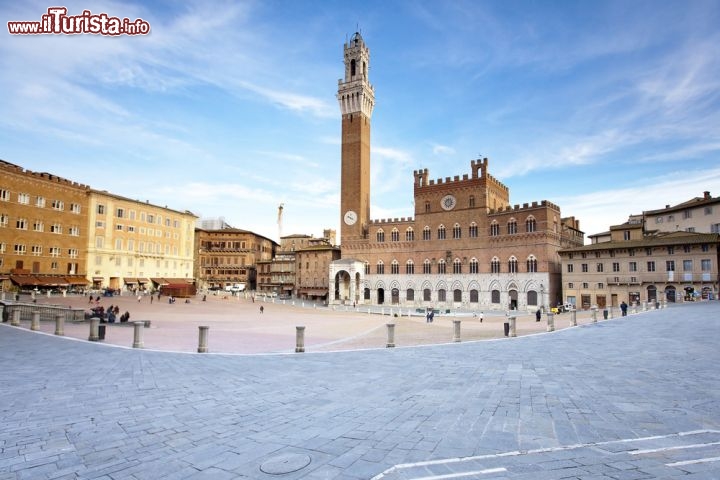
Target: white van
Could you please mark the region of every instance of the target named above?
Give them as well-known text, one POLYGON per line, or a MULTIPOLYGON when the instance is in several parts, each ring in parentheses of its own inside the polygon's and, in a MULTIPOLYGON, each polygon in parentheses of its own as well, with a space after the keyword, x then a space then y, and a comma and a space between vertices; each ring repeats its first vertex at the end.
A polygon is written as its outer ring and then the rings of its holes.
POLYGON ((245 289, 245 284, 243 283, 234 283, 236 284, 225 286, 225 291, 234 293, 238 293, 244 291, 245 289))

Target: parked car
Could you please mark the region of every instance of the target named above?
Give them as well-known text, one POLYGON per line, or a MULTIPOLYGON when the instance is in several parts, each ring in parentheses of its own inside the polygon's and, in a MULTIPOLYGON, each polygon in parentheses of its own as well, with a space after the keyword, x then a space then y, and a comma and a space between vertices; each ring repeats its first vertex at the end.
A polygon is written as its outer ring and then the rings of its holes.
POLYGON ((558 306, 554 307, 551 308, 551 312, 556 314, 561 313, 568 312, 574 310, 575 310, 575 306, 573 304, 569 303, 564 303, 566 304, 559 304, 558 306))

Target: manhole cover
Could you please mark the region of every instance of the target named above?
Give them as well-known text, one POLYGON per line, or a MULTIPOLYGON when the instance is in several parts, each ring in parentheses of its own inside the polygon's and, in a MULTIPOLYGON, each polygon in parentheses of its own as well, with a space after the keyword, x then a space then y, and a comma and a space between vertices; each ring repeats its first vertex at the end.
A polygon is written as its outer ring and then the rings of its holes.
POLYGON ((263 472, 268 474, 277 475, 285 474, 295 472, 309 465, 311 461, 311 457, 304 454, 294 454, 290 453, 274 457, 261 464, 260 469, 263 472))

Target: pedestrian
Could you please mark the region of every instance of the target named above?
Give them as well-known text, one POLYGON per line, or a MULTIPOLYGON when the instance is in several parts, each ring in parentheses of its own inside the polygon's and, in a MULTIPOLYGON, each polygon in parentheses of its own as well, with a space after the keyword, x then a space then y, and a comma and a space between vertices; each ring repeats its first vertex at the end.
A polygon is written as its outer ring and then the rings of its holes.
POLYGON ((142 302, 141 301, 142 297, 139 293, 137 297, 138 303, 142 302))
POLYGON ((434 311, 431 311, 429 317, 430 323, 433 323, 434 317, 434 311))
POLYGON ((264 311, 264 308, 261 304, 260 309, 260 310, 261 315, 264 311))
POLYGON ((479 318, 481 324, 483 321, 484 315, 482 311, 479 314, 479 318))
POLYGON ((537 309, 536 314, 536 322, 540 322, 541 320, 541 310, 539 309, 537 309))
POLYGON ((627 313, 628 305, 623 301, 620 306, 622 314, 622 316, 627 316, 627 313))

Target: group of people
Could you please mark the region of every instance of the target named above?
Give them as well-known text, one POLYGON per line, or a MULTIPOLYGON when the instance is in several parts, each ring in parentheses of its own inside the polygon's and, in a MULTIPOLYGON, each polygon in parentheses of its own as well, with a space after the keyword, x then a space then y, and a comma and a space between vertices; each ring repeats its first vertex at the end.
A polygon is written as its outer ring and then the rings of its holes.
POLYGON ((124 323, 129 321, 130 315, 128 311, 120 315, 120 310, 119 306, 115 305, 116 306, 111 305, 106 311, 104 307, 99 305, 90 309, 90 316, 100 317, 102 323, 115 323, 119 316, 119 322, 124 323))

